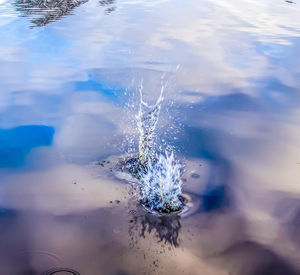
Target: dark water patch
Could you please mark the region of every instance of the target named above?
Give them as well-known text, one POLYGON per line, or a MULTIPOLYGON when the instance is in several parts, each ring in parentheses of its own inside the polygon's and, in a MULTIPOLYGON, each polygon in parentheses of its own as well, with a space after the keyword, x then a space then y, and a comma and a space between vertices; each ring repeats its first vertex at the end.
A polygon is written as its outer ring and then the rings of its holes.
POLYGON ((153 230, 156 233, 160 243, 161 242, 162 242, 170 244, 174 246, 174 247, 178 247, 179 245, 179 233, 181 228, 180 217, 180 216, 176 214, 172 214, 170 215, 157 216, 155 215, 145 215, 143 220, 142 218, 141 223, 142 226, 141 231, 141 237, 145 238, 146 231, 149 235, 153 230))
POLYGON ((180 241, 181 219, 184 219, 198 212, 200 204, 199 196, 189 193, 182 193, 183 208, 177 212, 165 213, 158 213, 146 207, 142 204, 135 205, 134 209, 130 209, 129 213, 131 217, 128 222, 129 222, 129 234, 131 237, 131 241, 133 246, 138 246, 140 236, 144 239, 152 238, 149 236, 154 233, 157 242, 174 247, 180 247, 180 241))
MULTIPOLYGON (((130 221, 131 224, 129 230, 129 235, 133 236, 133 235, 137 234, 143 238, 147 238, 147 234, 154 233, 156 237, 158 242, 161 242, 175 247, 179 247, 179 234, 181 227, 180 219, 181 219, 180 215, 176 214, 162 215, 158 215, 150 212, 144 209, 143 205, 138 205, 136 210, 130 212, 132 218, 130 221)), ((138 242, 138 239, 135 241, 138 242)))
POLYGON ((19 212, 14 209, 12 209, 0 207, 0 222, 1 224, 1 219, 9 218, 13 218, 17 217, 18 213, 19 212))
POLYGON ((185 126, 182 132, 177 136, 177 140, 172 142, 175 146, 179 148, 183 148, 185 156, 190 157, 196 157, 205 159, 212 162, 217 163, 224 159, 221 144, 221 140, 223 137, 226 138, 224 134, 216 129, 212 129, 205 127, 197 127, 185 126), (186 140, 190 141, 187 144, 186 140))
POLYGON ((38 271, 33 268, 29 268, 19 273, 21 275, 40 275, 40 273, 38 271))
POLYGON ((232 264, 232 274, 243 275, 265 275, 269 274, 276 275, 296 275, 300 274, 300 271, 295 268, 295 267, 282 257, 280 256, 269 248, 262 245, 256 242, 252 241, 244 240, 246 241, 241 241, 234 244, 223 252, 220 254, 232 264))
POLYGON ((125 271, 120 270, 116 272, 115 275, 129 275, 131 274, 125 271))
POLYGON ((259 100, 266 106, 268 111, 276 112, 279 113, 296 108, 298 108, 298 102, 300 97, 298 89, 292 86, 286 84, 276 78, 270 78, 268 79, 258 80, 256 85, 259 95, 259 100))
POLYGON ((24 162, 26 155, 34 148, 42 146, 51 146, 54 133, 54 128, 49 126, 39 125, 29 125, 27 126, 20 126, 15 128, 7 129, 0 129, 0 167, 16 167, 21 166, 24 162))
POLYGON ((70 84, 74 85, 74 90, 77 91, 95 91, 100 93, 105 96, 105 98, 109 101, 115 103, 113 104, 119 103, 120 105, 121 99, 119 99, 123 96, 124 88, 110 82, 106 82, 100 81, 94 77, 96 77, 96 75, 90 73, 89 75, 89 79, 86 81, 80 81, 70 84))
POLYGON ((206 212, 210 212, 211 211, 228 209, 229 206, 230 208, 232 198, 230 193, 230 189, 227 185, 224 185, 220 186, 209 186, 204 192, 202 198, 202 205, 201 209, 206 212))
POLYGON ((218 112, 231 111, 254 111, 258 112, 263 110, 261 103, 255 98, 246 94, 237 92, 233 92, 233 93, 227 95, 215 96, 210 96, 205 99, 201 106, 205 106, 205 110, 208 111, 218 112))
MULTIPOLYGON (((178 143, 188 138, 189 143, 185 145, 185 153, 190 155, 190 157, 200 157, 208 162, 210 166, 210 169, 206 181, 204 182, 205 186, 202 193, 201 202, 201 207, 202 211, 213 211, 226 210, 234 205, 234 194, 233 190, 236 185, 234 178, 234 166, 224 155, 223 151, 221 149, 221 135, 212 129, 204 129, 190 127, 186 129, 184 137, 180 137, 178 143)), ((193 173, 193 178, 200 176, 198 173, 193 173)), ((187 182, 184 184, 188 184, 188 180, 187 182)))

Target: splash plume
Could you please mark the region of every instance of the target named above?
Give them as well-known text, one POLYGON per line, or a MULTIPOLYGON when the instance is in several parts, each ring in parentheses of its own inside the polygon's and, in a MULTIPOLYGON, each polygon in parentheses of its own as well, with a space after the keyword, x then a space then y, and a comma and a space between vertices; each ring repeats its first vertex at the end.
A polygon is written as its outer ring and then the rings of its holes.
POLYGON ((139 90, 140 94, 140 101, 139 112, 137 118, 137 124, 140 136, 139 137, 139 154, 136 172, 140 181, 141 200, 149 209, 162 213, 168 213, 180 210, 182 206, 181 193, 182 192, 181 187, 182 185, 181 176, 183 168, 179 162, 175 160, 174 153, 166 151, 163 153, 159 153, 155 151, 155 130, 158 120, 161 108, 161 104, 163 100, 164 87, 161 88, 160 96, 154 105, 150 105, 143 101, 142 91, 144 90, 142 84, 139 90))

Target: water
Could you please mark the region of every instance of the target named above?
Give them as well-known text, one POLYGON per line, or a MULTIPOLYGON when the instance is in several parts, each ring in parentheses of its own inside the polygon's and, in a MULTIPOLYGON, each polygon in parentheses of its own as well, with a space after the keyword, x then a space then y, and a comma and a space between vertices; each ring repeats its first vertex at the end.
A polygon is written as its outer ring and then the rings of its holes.
POLYGON ((137 125, 139 133, 139 149, 137 158, 133 158, 125 159, 125 164, 121 163, 121 170, 125 165, 125 170, 134 177, 139 180, 139 186, 141 195, 140 199, 145 206, 152 210, 163 213, 173 212, 181 210, 183 204, 181 200, 180 201, 182 183, 181 178, 183 168, 178 161, 175 161, 173 151, 168 152, 166 149, 164 153, 157 151, 157 148, 163 147, 156 145, 163 143, 160 141, 155 141, 155 130, 159 117, 163 96, 164 86, 162 86, 159 97, 154 105, 152 106, 146 103, 143 99, 143 85, 139 89, 140 98, 139 111, 137 117, 137 125))
POLYGON ((139 90, 140 96, 140 101, 139 112, 137 118, 137 125, 139 132, 139 155, 138 157, 140 165, 145 166, 154 160, 156 156, 155 151, 156 146, 154 137, 155 133, 156 124, 157 124, 160 112, 162 100, 163 100, 163 95, 164 85, 161 89, 160 95, 155 104, 152 106, 144 102, 142 92, 143 86, 141 86, 139 90))
POLYGON ((146 174, 142 174, 141 179, 141 199, 148 205, 151 210, 155 210, 163 212, 171 212, 180 210, 182 207, 182 202, 180 199, 182 182, 181 179, 181 173, 182 167, 179 163, 175 161, 173 152, 164 154, 162 154, 157 157, 157 161, 153 164, 150 162, 147 166, 147 170, 146 174))
POLYGON ((153 1, 75 1, 45 2, 0 0, 0 234, 1 238, 0 253, 1 275, 46 274, 53 270, 73 270, 85 275, 110 274, 210 274, 258 275, 273 274, 299 274, 299 161, 300 149, 299 114, 299 53, 300 42, 299 1, 229 1, 225 0, 153 1), (167 146, 174 152, 174 158, 185 166, 180 178, 183 183, 181 191, 188 207, 179 214, 165 215, 154 215, 139 203, 140 192, 134 178, 123 172, 116 173, 115 168, 117 164, 136 155, 139 150, 139 131, 135 122, 140 100, 138 90, 143 82, 143 101, 154 106, 164 86, 163 99, 154 133, 155 152, 163 155, 167 146))

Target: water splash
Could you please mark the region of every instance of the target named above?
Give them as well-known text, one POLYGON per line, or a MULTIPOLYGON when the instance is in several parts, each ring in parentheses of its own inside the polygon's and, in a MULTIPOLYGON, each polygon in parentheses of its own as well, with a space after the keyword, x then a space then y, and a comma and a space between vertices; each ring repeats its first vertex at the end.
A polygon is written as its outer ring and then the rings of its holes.
POLYGON ((155 130, 158 120, 161 108, 161 104, 163 100, 164 87, 162 86, 159 97, 154 105, 147 104, 143 99, 143 86, 141 85, 139 89, 140 97, 140 101, 139 112, 137 118, 137 123, 139 134, 139 153, 135 171, 136 175, 140 181, 141 200, 145 206, 152 210, 162 213, 169 213, 181 210, 182 206, 181 191, 182 184, 181 177, 183 169, 182 165, 176 160, 172 151, 165 150, 165 153, 157 153, 155 147, 155 130))
POLYGON ((150 105, 144 102, 142 93, 143 89, 143 85, 139 86, 140 100, 139 112, 137 116, 137 123, 139 134, 139 157, 138 157, 140 165, 145 166, 150 162, 155 159, 155 143, 154 145, 155 130, 158 120, 161 108, 161 103, 163 100, 163 95, 164 89, 163 85, 159 97, 154 105, 150 105))
POLYGON ((182 200, 180 196, 182 192, 181 188, 182 184, 181 178, 182 170, 182 166, 179 162, 175 160, 173 152, 165 152, 165 154, 160 154, 154 162, 148 162, 147 166, 146 173, 141 175, 141 197, 144 204, 152 210, 155 210, 161 213, 168 213, 181 210, 182 204, 182 200))

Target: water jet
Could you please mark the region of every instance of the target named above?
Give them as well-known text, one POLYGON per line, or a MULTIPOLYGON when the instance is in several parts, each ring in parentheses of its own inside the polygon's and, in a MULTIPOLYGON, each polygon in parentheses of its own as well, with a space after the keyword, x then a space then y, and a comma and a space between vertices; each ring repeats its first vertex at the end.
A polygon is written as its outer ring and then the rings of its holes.
POLYGON ((128 170, 133 176, 139 180, 140 188, 140 201, 146 208, 159 214, 167 214, 180 212, 184 204, 184 200, 181 195, 182 191, 181 189, 182 185, 181 177, 183 170, 183 166, 175 159, 173 151, 167 150, 164 152, 157 152, 155 149, 155 130, 158 120, 161 108, 161 104, 163 100, 164 87, 161 88, 159 97, 154 105, 147 104, 143 99, 143 86, 139 87, 140 99, 139 111, 137 117, 137 125, 139 133, 139 150, 138 157, 129 159, 126 163, 128 170))

